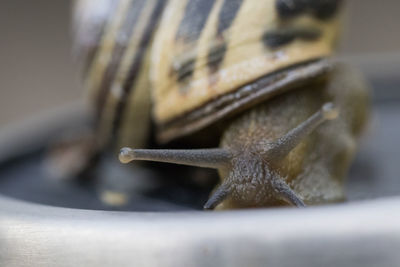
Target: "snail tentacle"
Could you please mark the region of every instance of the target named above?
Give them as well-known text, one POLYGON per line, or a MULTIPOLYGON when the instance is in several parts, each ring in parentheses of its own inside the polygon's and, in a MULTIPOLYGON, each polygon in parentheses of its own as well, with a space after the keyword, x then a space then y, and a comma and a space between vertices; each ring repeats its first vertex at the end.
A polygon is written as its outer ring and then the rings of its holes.
POLYGON ((318 126, 325 121, 335 119, 338 115, 338 111, 333 104, 329 102, 324 104, 321 109, 316 112, 303 122, 273 143, 267 151, 263 151, 263 155, 267 161, 272 162, 278 162, 281 160, 303 140, 307 136, 318 126))
POLYGON ((214 209, 214 208, 228 197, 230 193, 230 188, 228 184, 226 183, 224 183, 218 187, 208 200, 203 207, 206 210, 210 210, 214 209))
POLYGON ((303 201, 290 187, 282 178, 276 178, 272 180, 272 185, 278 195, 278 199, 279 198, 291 205, 298 207, 306 207, 305 203, 303 201))
POLYGON ((205 149, 187 149, 183 150, 175 149, 133 149, 125 147, 120 150, 119 159, 122 163, 128 163, 134 160, 141 160, 163 162, 207 168, 219 169, 230 166, 232 156, 229 150, 221 148, 205 149))

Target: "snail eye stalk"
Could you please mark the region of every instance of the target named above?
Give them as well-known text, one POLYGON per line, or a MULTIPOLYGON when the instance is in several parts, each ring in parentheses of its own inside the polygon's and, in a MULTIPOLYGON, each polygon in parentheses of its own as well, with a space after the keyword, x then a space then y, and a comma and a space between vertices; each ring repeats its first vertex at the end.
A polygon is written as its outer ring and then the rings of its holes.
POLYGON ((125 147, 120 150, 119 159, 122 163, 128 163, 134 160, 140 160, 162 162, 207 168, 218 169, 230 166, 232 155, 228 150, 220 148, 210 149, 189 149, 185 150, 171 149, 133 149, 125 147))
POLYGON ((299 125, 291 130, 286 134, 274 142, 271 147, 262 153, 266 160, 270 162, 278 162, 281 160, 303 140, 307 136, 317 127, 324 122, 328 120, 332 120, 338 117, 339 111, 334 107, 333 103, 326 103, 320 109, 299 125))

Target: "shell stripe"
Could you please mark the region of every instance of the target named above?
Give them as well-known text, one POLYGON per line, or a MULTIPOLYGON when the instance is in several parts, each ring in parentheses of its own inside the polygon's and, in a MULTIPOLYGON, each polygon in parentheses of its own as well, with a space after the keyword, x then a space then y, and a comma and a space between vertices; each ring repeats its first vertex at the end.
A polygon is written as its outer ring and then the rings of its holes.
MULTIPOLYGON (((192 43, 194 46, 199 45, 197 42, 205 27, 208 20, 210 20, 210 15, 216 12, 218 13, 217 24, 217 30, 215 34, 221 39, 221 44, 210 48, 208 52, 207 59, 207 64, 212 72, 216 71, 223 58, 226 51, 226 46, 224 38, 221 34, 228 29, 235 18, 243 0, 223 0, 221 5, 220 1, 201 1, 192 0, 186 5, 184 16, 180 23, 176 36, 176 40, 182 39, 187 43, 192 43)), ((177 73, 177 81, 182 82, 188 79, 192 76, 196 63, 196 53, 199 52, 195 50, 192 54, 194 56, 180 62, 180 67, 176 69, 177 73)))
POLYGON ((308 1, 300 0, 276 0, 276 7, 279 15, 283 18, 291 18, 299 16, 308 13, 310 13, 317 18, 323 20, 327 20, 333 17, 337 12, 340 5, 342 1, 340 0, 306 0, 308 1))
POLYGON ((195 42, 199 37, 204 27, 211 10, 216 0, 189 0, 186 6, 183 19, 181 21, 177 33, 175 37, 177 39, 183 39, 186 41, 195 42))
MULTIPOLYGON (((220 39, 222 44, 211 48, 208 52, 207 61, 211 71, 216 71, 226 51, 226 46, 224 38, 221 34, 228 29, 235 18, 243 0, 231 0, 209 1, 190 0, 187 4, 185 9, 184 16, 180 23, 175 39, 178 41, 181 39, 186 43, 190 43, 194 46, 199 45, 197 41, 205 28, 207 21, 210 20, 210 15, 216 12, 218 13, 217 24, 216 26, 217 30, 215 34, 220 39)), ((177 69, 177 81, 182 82, 188 79, 192 76, 196 63, 196 55, 197 51, 196 50, 191 54, 194 56, 182 61, 177 69)))
POLYGON ((124 20, 126 12, 128 11, 127 7, 129 6, 130 0, 120 0, 116 5, 115 11, 107 22, 102 39, 96 53, 96 55, 86 78, 84 87, 85 87, 89 95, 89 97, 95 101, 94 105, 98 106, 99 95, 100 93, 99 89, 103 80, 103 76, 109 63, 111 59, 115 44, 114 40, 116 39, 118 34, 118 30, 121 26, 124 20))
MULTIPOLYGON (((94 35, 93 40, 92 38, 90 46, 86 52, 86 56, 85 56, 83 69, 84 73, 84 76, 88 75, 90 68, 91 68, 97 54, 99 46, 98 44, 101 42, 102 36, 104 36, 108 20, 104 18, 96 27, 96 29, 91 29, 94 35)), ((117 6, 117 1, 113 0, 110 0, 109 6, 107 6, 109 10, 108 9, 108 14, 114 14, 116 10, 117 6)), ((84 21, 81 21, 80 24, 85 23, 84 21)))
POLYGON ((132 35, 133 30, 136 23, 140 17, 140 13, 144 6, 146 0, 136 0, 131 2, 127 12, 123 23, 117 33, 114 47, 111 58, 104 73, 103 80, 99 89, 99 95, 96 109, 98 113, 96 118, 101 118, 101 114, 104 110, 103 108, 105 104, 109 91, 117 73, 119 65, 127 47, 126 46, 127 39, 132 35))
MULTIPOLYGON (((143 45, 143 40, 151 20, 151 18, 158 4, 157 0, 146 1, 144 0, 135 0, 130 6, 130 10, 119 30, 122 40, 120 40, 126 47, 119 49, 115 46, 115 52, 118 54, 117 61, 109 62, 109 67, 113 68, 113 76, 104 80, 103 86, 104 90, 103 94, 104 102, 102 106, 99 110, 97 129, 100 146, 113 145, 111 138, 113 133, 116 132, 113 128, 115 117, 118 116, 120 111, 123 116, 119 106, 125 105, 131 89, 126 87, 131 85, 126 83, 130 79, 130 75, 141 75, 140 63, 147 47, 143 45), (130 28, 124 25, 131 25, 131 30, 130 28), (129 32, 123 29, 129 29, 129 32)), ((132 86, 135 85, 133 80, 132 86)), ((118 41, 118 38, 113 41, 118 41)))
POLYGON ((239 10, 243 0, 224 0, 223 6, 222 7, 219 13, 217 30, 217 34, 220 35, 221 34, 230 27, 237 14, 238 10, 239 10))
POLYGON ((301 28, 278 29, 271 30, 264 33, 262 40, 267 49, 268 48, 275 49, 285 45, 289 44, 297 39, 308 41, 314 41, 321 37, 322 33, 320 29, 313 27, 299 27, 301 28))
POLYGON ((207 57, 207 64, 209 68, 211 73, 216 72, 219 68, 223 60, 225 54, 227 50, 227 43, 226 36, 224 36, 224 32, 229 29, 239 10, 243 0, 225 0, 219 12, 217 30, 216 36, 216 40, 220 40, 221 44, 215 46, 210 48, 207 57))
MULTIPOLYGON (((93 48, 88 51, 86 57, 84 61, 83 72, 85 76, 87 75, 92 65, 98 50, 98 46, 94 46, 93 48)), ((96 38, 94 39, 98 42, 100 42, 101 38, 104 34, 105 27, 106 23, 103 23, 102 27, 101 25, 101 29, 98 33, 96 38)))
MULTIPOLYGON (((205 26, 209 16, 214 6, 215 9, 215 0, 189 0, 186 4, 183 17, 180 22, 178 29, 175 36, 175 40, 185 46, 189 44, 194 47, 198 45, 198 40, 205 26)), ((182 60, 178 68, 174 69, 177 71, 177 80, 180 82, 187 80, 192 76, 195 64, 195 57, 192 57, 187 60, 182 60)), ((193 50, 193 55, 197 53, 196 49, 193 50)))
MULTIPOLYGON (((123 119, 124 112, 127 104, 127 100, 136 81, 139 75, 140 69, 143 64, 143 60, 145 57, 145 51, 147 50, 156 26, 159 20, 162 11, 166 1, 164 0, 157 0, 157 2, 145 28, 143 33, 134 59, 130 68, 130 70, 122 88, 122 94, 120 100, 117 105, 115 115, 113 119, 112 126, 112 133, 113 137, 116 137, 120 128, 120 125, 123 119)), ((112 138, 113 141, 116 138, 112 138)))

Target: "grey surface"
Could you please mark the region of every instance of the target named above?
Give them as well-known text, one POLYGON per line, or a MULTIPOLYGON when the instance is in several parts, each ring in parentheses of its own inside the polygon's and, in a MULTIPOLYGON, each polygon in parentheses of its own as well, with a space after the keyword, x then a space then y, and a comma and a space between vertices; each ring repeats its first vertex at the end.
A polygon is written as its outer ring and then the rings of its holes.
POLYGON ((278 209, 226 212, 147 213, 127 213, 64 209, 25 203, 0 197, 0 266, 231 266, 304 266, 311 267, 322 266, 326 267, 335 266, 400 266, 400 198, 395 198, 352 204, 309 208, 305 210, 293 209, 278 209))
POLYGON ((400 196, 400 147, 399 143, 400 131, 400 101, 393 100, 389 102, 388 101, 382 102, 374 107, 372 114, 372 119, 366 134, 363 139, 355 161, 350 171, 347 189, 347 195, 350 201, 364 199, 380 198, 390 196, 400 196))

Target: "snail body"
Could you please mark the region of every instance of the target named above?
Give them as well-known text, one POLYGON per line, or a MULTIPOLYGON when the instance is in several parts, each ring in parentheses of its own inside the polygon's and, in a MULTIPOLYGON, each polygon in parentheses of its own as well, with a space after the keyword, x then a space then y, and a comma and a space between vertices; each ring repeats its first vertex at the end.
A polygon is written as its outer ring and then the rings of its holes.
POLYGON ((356 141, 365 123, 368 98, 361 78, 346 67, 332 63, 327 58, 332 54, 337 36, 340 1, 291 1, 277 0, 259 1, 217 0, 157 1, 121 0, 108 3, 99 19, 95 21, 91 5, 82 0, 78 3, 78 39, 80 49, 87 55, 86 86, 95 108, 97 145, 99 150, 115 147, 134 146, 121 149, 120 160, 125 163, 135 160, 150 160, 217 169, 222 179, 203 208, 223 209, 288 205, 301 206, 338 201, 344 198, 344 179, 356 146, 356 141), (158 142, 165 144, 182 137, 209 131, 213 138, 221 138, 220 148, 176 150, 168 149, 136 149, 145 147, 151 121, 156 125, 155 135, 158 142), (91 38, 79 38, 89 32, 93 33, 91 38))

